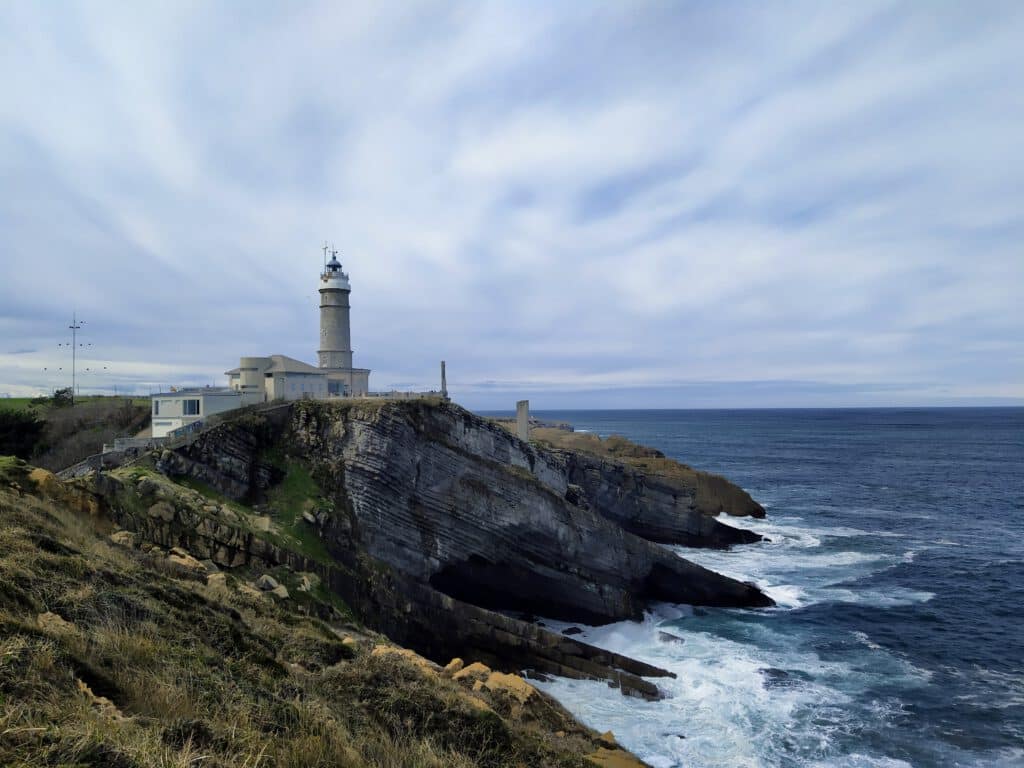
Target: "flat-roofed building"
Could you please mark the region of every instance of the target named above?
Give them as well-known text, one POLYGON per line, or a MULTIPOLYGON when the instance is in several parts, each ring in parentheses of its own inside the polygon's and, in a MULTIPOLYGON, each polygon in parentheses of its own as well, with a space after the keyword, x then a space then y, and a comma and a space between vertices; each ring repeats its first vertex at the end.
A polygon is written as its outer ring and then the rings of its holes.
POLYGON ((262 401, 262 395, 250 394, 228 388, 203 388, 181 389, 151 395, 152 421, 152 437, 157 438, 166 437, 173 431, 202 420, 214 414, 229 411, 262 401))
POLYGON ((328 374, 324 370, 284 355, 273 355, 266 357, 241 357, 239 367, 225 372, 228 377, 229 389, 249 395, 259 396, 259 401, 290 400, 309 398, 321 399, 328 397, 328 374))

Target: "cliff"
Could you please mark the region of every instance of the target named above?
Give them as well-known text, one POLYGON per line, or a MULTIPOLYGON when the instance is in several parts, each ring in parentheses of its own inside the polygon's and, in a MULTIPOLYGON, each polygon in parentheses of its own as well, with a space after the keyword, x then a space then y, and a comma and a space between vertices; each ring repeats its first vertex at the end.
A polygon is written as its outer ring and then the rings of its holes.
MULTIPOLYGON (((592 433, 575 432, 559 429, 542 428, 531 430, 531 439, 564 456, 589 459, 584 464, 619 473, 628 485, 642 488, 645 484, 673 497, 673 514, 683 516, 693 513, 714 516, 724 513, 730 516, 764 518, 765 510, 746 491, 719 475, 698 470, 668 458, 661 451, 634 443, 616 434, 604 439, 592 433)), ((697 540, 693 542, 680 542, 692 546, 708 546, 705 542, 697 540)))
MULTIPOLYGON (((372 556, 421 583, 429 584, 450 595, 487 608, 508 609, 594 623, 637 617, 650 602, 663 601, 725 606, 767 605, 757 590, 699 567, 625 529, 609 515, 601 514, 604 496, 594 499, 593 510, 575 503, 569 489, 573 464, 523 441, 452 404, 427 405, 416 402, 375 407, 304 404, 294 407, 286 443, 341 495, 337 502, 348 512, 342 528, 327 531, 327 540, 339 543, 348 536, 372 556)), ((650 518, 671 517, 673 512, 646 505, 650 518)))
POLYGON ((523 765, 574 768, 609 764, 642 768, 642 764, 605 736, 582 726, 556 702, 519 677, 455 659, 442 668, 355 622, 346 606, 310 572, 268 569, 262 560, 223 569, 180 548, 165 549, 112 524, 99 505, 129 505, 139 492, 154 497, 153 528, 160 536, 186 523, 217 536, 212 520, 231 526, 247 525, 244 508, 201 494, 140 467, 69 483, 5 456, 0 461, 0 766, 62 765, 143 768, 174 765, 233 766, 345 766, 349 768, 512 768, 523 765))
POLYGON ((697 566, 652 541, 683 536, 702 545, 725 546, 722 530, 733 530, 683 504, 667 502, 673 486, 645 478, 635 467, 593 462, 588 455, 524 443, 505 430, 454 405, 440 402, 300 402, 245 414, 206 431, 192 441, 131 468, 90 475, 69 485, 78 495, 77 504, 162 547, 178 547, 227 568, 276 568, 313 573, 366 624, 437 662, 461 655, 503 669, 606 679, 624 692, 654 698, 660 694, 651 679, 669 673, 544 630, 527 619, 534 615, 595 623, 638 617, 655 600, 713 606, 756 607, 772 604, 758 589, 697 566))

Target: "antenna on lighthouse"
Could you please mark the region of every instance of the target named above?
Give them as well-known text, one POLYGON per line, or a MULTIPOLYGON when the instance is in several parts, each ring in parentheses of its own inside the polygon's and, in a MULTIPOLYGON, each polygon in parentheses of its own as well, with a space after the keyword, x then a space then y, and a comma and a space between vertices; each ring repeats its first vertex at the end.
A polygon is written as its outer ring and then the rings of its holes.
POLYGON ((327 257, 328 245, 326 241, 324 241, 322 248, 324 255, 324 267, 326 271, 327 257))

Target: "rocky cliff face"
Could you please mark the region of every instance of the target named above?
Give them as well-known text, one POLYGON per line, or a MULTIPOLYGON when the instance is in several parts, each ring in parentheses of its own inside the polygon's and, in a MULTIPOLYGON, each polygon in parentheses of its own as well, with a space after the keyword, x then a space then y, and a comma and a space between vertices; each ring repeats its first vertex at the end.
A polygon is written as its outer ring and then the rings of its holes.
POLYGON ((576 451, 559 451, 570 485, 569 499, 579 505, 593 510, 631 533, 654 542, 706 548, 727 548, 734 545, 754 543, 762 539, 757 533, 723 524, 699 507, 698 500, 698 486, 686 484, 672 475, 646 472, 628 464, 576 451))
POLYGON ((667 674, 657 668, 590 647, 513 617, 515 612, 594 623, 637 617, 654 600, 712 606, 758 607, 772 604, 756 587, 730 579, 684 560, 654 540, 724 546, 740 540, 710 516, 692 510, 671 483, 650 479, 634 467, 525 443, 498 426, 447 402, 355 402, 341 403, 302 402, 230 421, 206 432, 190 445, 160 454, 155 468, 170 477, 195 479, 256 511, 250 520, 221 505, 192 506, 170 497, 150 480, 95 476, 85 484, 97 505, 123 526, 168 547, 181 546, 229 567, 261 563, 314 572, 368 624, 437 661, 461 655, 499 667, 605 679, 627 692, 656 697, 657 687, 641 678, 667 674), (313 539, 315 551, 294 546, 262 512, 279 488, 289 484, 297 466, 314 481, 319 499, 295 521, 294 541, 313 539))
MULTIPOLYGON (((300 404, 293 409, 288 443, 342 494, 338 504, 349 512, 341 536, 351 535, 366 552, 416 581, 426 583, 455 598, 493 609, 508 609, 594 623, 638 617, 649 602, 662 601, 721 606, 769 605, 768 599, 755 588, 708 571, 623 528, 613 515, 599 512, 618 509, 608 502, 610 480, 595 488, 594 510, 571 502, 568 464, 552 454, 535 448, 455 405, 411 402, 379 406, 300 404)), ((651 509, 650 520, 672 515, 638 500, 633 507, 651 509)))

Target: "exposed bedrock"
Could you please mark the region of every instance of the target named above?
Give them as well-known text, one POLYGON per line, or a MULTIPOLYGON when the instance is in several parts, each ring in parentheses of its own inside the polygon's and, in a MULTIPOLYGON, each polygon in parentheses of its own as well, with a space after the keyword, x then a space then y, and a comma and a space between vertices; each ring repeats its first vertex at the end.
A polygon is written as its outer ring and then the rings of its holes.
POLYGON ((352 537, 360 548, 417 582, 430 584, 451 596, 487 608, 522 610, 568 620, 596 623, 638 617, 650 602, 661 601, 717 606, 764 606, 772 603, 759 589, 702 568, 625 529, 615 520, 570 501, 568 476, 563 458, 523 443, 505 430, 452 404, 408 402, 377 405, 304 403, 294 405, 287 443, 292 451, 301 454, 336 491, 350 518, 341 522, 339 536, 352 537))
MULTIPOLYGON (((569 482, 569 499, 582 506, 587 506, 632 533, 655 542, 707 548, 727 548, 733 545, 754 543, 761 540, 761 535, 724 524, 698 507, 698 486, 666 475, 646 473, 629 465, 573 451, 557 451, 563 460, 569 482)), ((710 484, 717 479, 730 486, 724 479, 705 474, 699 481, 710 484)), ((733 495, 746 494, 733 486, 727 490, 733 495)))
POLYGON ((524 669, 575 678, 602 679, 625 694, 652 699, 661 695, 656 684, 643 678, 675 676, 663 669, 559 635, 532 623, 457 600, 429 586, 409 579, 352 548, 336 548, 332 563, 314 559, 253 533, 237 516, 226 517, 226 507, 217 512, 169 486, 142 477, 128 482, 106 474, 95 473, 52 492, 72 508, 91 515, 101 514, 146 541, 167 549, 181 547, 198 558, 209 558, 222 567, 261 571, 281 564, 297 572, 313 573, 346 603, 365 624, 388 635, 392 639, 442 664, 455 656, 481 661, 496 669, 519 672, 524 669))
POLYGON ((525 443, 501 427, 449 403, 356 401, 335 403, 301 402, 235 418, 198 435, 191 443, 160 453, 156 468, 171 477, 192 477, 239 501, 255 505, 297 465, 307 468, 330 502, 314 528, 333 559, 331 564, 282 547, 247 523, 240 524, 158 500, 159 490, 143 477, 131 489, 101 474, 89 481, 95 502, 123 526, 165 546, 178 545, 227 567, 277 563, 315 572, 370 626, 442 663, 454 655, 483 660, 493 667, 602 678, 634 695, 658 696, 657 687, 641 678, 668 673, 637 661, 611 654, 506 615, 513 610, 592 624, 637 617, 655 601, 731 607, 771 606, 771 600, 754 586, 733 580, 687 561, 649 539, 717 546, 730 544, 711 516, 691 510, 687 495, 673 485, 613 461, 525 443))
POLYGON ((420 401, 371 403, 357 401, 344 403, 298 402, 267 417, 244 418, 216 427, 163 460, 172 474, 190 474, 237 499, 256 502, 278 473, 265 454, 282 451, 306 461, 325 490, 334 496, 335 513, 322 532, 329 549, 356 547, 417 583, 430 584, 450 596, 485 608, 523 611, 574 621, 597 623, 637 617, 654 601, 716 606, 766 606, 772 601, 754 586, 722 576, 685 560, 647 539, 721 546, 737 542, 737 531, 688 508, 679 490, 630 468, 562 451, 552 452, 523 442, 504 429, 453 404, 420 401))

